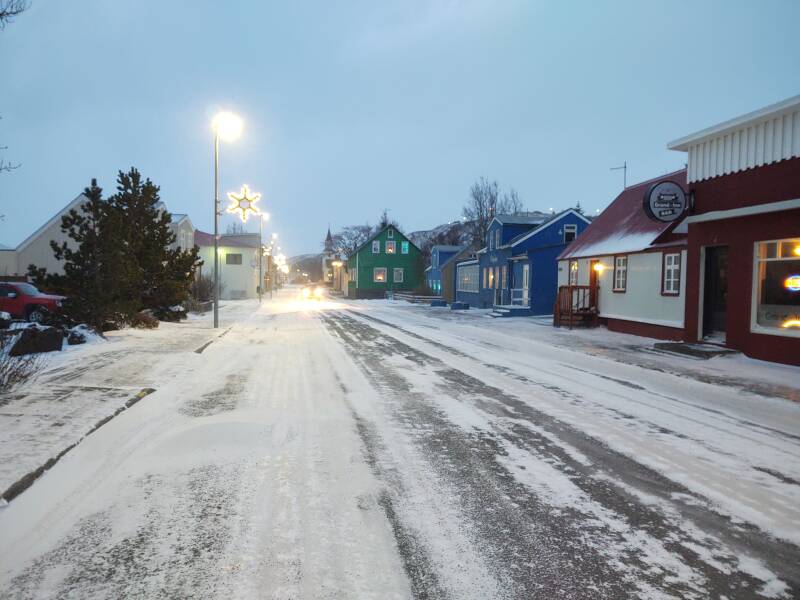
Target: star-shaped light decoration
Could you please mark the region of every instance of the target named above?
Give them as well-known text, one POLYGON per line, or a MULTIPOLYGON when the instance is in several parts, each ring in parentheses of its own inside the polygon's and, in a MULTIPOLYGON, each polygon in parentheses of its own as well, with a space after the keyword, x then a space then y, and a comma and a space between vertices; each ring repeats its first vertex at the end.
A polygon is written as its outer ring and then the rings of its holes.
POLYGON ((233 214, 238 214, 243 222, 246 222, 251 213, 255 216, 262 214, 256 204, 261 198, 261 193, 253 193, 252 196, 248 185, 243 185, 238 195, 233 192, 227 194, 228 198, 231 203, 226 209, 226 212, 233 214))

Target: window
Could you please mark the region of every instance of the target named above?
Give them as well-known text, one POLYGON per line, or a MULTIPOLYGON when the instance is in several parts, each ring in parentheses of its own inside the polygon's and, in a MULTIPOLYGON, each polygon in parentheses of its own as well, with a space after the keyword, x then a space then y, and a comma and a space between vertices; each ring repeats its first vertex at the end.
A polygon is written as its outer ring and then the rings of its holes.
POLYGON ((395 241, 386 241, 385 244, 385 250, 386 254, 395 254, 396 252, 396 245, 395 241))
POLYGON ((457 268, 457 291, 463 292, 476 293, 478 292, 478 279, 479 267, 476 263, 471 265, 459 265, 457 268))
POLYGON ((226 265, 242 265, 242 254, 226 254, 226 265))
POLYGON ((380 252, 380 241, 375 239, 372 243, 372 253, 375 254, 379 254, 380 252))
POLYGON ((577 236, 577 224, 565 224, 563 228, 563 240, 565 244, 572 242, 577 236))
POLYGON ((619 256, 614 258, 614 268, 613 291, 616 292, 625 292, 627 283, 627 256, 619 256))
POLYGON ((409 242, 407 241, 402 241, 401 244, 401 253, 404 254, 408 254, 409 252, 409 242))
POLYGON ((394 268, 393 271, 393 282, 396 283, 402 283, 404 280, 404 269, 402 268, 394 268))
POLYGON ((504 289, 507 288, 507 266, 502 266, 501 271, 501 283, 500 287, 504 289))
POLYGON ((373 282, 384 283, 386 282, 387 274, 387 269, 383 267, 377 267, 373 269, 373 282))
POLYGON ((501 244, 501 231, 498 227, 495 231, 495 248, 498 248, 501 244))
POLYGON ((757 243, 755 249, 753 315, 753 328, 767 328, 772 333, 800 337, 800 238, 757 243))
POLYGON ((483 282, 482 286, 485 290, 488 286, 488 269, 484 267, 483 270, 483 282))
POLYGON ((390 239, 394 238, 393 237, 393 233, 394 233, 392 228, 389 228, 387 232, 387 237, 390 239))
POLYGON ((489 232, 487 243, 488 248, 489 250, 493 250, 493 238, 494 240, 493 232, 489 232))
POLYGON ((488 287, 489 289, 493 289, 495 284, 495 275, 494 268, 489 267, 488 280, 488 287))
POLYGON ((578 281, 578 272, 579 264, 577 260, 571 260, 569 263, 569 285, 577 285, 578 281))
POLYGON ((662 275, 662 295, 680 295, 681 264, 681 253, 666 254, 663 254, 662 275))

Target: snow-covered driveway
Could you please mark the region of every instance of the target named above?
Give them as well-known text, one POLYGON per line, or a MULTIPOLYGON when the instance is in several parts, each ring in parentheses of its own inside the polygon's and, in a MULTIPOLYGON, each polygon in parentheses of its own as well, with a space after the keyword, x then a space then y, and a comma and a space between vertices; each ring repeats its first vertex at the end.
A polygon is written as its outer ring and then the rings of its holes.
POLYGON ((0 598, 64 597, 397 598, 708 598, 794 597, 800 594, 800 381, 800 371, 733 357, 704 362, 649 353, 643 340, 594 332, 561 332, 529 320, 491 321, 480 316, 384 302, 301 302, 288 291, 275 301, 230 303, 223 311, 223 328, 213 333, 206 318, 154 332, 125 333, 96 370, 97 349, 80 352, 58 372, 80 385, 156 390, 90 435, 0 513, 0 598))

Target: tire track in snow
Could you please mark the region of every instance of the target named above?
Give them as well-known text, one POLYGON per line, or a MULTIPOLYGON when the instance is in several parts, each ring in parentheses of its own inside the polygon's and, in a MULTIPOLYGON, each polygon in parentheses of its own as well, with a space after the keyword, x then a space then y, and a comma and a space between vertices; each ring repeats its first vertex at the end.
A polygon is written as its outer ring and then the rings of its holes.
MULTIPOLYGON (((506 440, 528 451, 550 458, 573 474, 572 481, 598 503, 623 516, 634 527, 641 528, 705 577, 709 591, 736 597, 748 589, 750 595, 762 582, 738 570, 738 553, 757 556, 797 589, 799 580, 797 562, 800 552, 794 545, 773 541, 754 527, 732 523, 730 519, 711 511, 705 501, 688 490, 629 458, 613 451, 582 432, 532 408, 515 397, 485 384, 461 371, 448 367, 437 359, 408 346, 396 338, 386 341, 384 331, 375 330, 361 321, 342 315, 327 318, 326 323, 343 331, 342 338, 361 359, 363 365, 376 377, 375 365, 370 365, 369 355, 380 351, 386 356, 401 354, 415 365, 431 365, 445 381, 444 388, 464 399, 469 399, 484 411, 517 423, 506 429, 506 440), (557 444, 517 422, 521 419, 530 422, 577 449, 592 460, 592 466, 583 465, 557 444), (680 520, 699 523, 705 537, 698 540, 679 527, 680 520), (658 509, 644 503, 628 490, 639 490, 657 499, 663 506, 658 509), (714 560, 702 561, 702 553, 717 554, 714 560), (603 478, 594 477, 598 466, 606 472, 603 478), (673 512, 671 523, 662 513, 673 512), (342 328, 336 320, 346 324, 342 328)), ((427 343, 453 354, 469 357, 461 352, 434 341, 421 338, 427 343)), ((496 454, 502 454, 502 448, 494 448, 496 454)), ((688 594, 693 590, 685 589, 680 592, 688 594)), ((549 391, 560 391, 546 385, 549 391)))

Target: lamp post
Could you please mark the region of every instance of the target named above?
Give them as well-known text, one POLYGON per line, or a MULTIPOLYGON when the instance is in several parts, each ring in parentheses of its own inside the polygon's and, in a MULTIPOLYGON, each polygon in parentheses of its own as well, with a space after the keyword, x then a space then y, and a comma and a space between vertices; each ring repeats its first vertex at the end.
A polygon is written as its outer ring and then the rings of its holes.
POLYGON ((213 118, 212 125, 214 133, 214 289, 213 293, 214 303, 213 326, 218 329, 219 323, 218 313, 219 301, 219 253, 218 246, 220 205, 219 207, 219 142, 220 138, 226 141, 233 141, 241 134, 242 122, 239 117, 229 112, 220 112, 213 118))

